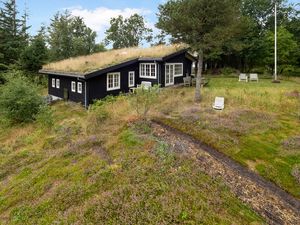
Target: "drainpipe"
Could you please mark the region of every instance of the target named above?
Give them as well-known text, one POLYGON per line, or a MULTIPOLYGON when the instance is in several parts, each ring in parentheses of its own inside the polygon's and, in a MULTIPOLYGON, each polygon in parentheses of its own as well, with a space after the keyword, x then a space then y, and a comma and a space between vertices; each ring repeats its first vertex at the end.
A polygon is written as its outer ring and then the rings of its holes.
POLYGON ((85 79, 85 107, 87 110, 87 83, 85 79))
POLYGON ((157 61, 155 61, 157 69, 157 76, 158 84, 159 86, 161 81, 160 78, 160 65, 161 64, 157 63, 157 61))

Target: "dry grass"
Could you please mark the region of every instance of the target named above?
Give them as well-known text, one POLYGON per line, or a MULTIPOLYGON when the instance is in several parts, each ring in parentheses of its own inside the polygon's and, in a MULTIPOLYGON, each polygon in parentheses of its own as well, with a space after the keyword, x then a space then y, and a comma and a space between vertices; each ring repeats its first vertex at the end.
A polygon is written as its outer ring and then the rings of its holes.
POLYGON ((94 109, 87 112, 76 104, 58 102, 53 105, 55 125, 52 130, 41 130, 36 124, 26 125, 22 127, 11 127, 7 135, 0 133, 1 140, 0 147, 0 224, 98 224, 100 220, 105 224, 215 224, 260 224, 264 221, 238 200, 220 181, 205 175, 193 160, 178 156, 170 152, 167 143, 161 142, 151 135, 151 129, 145 122, 136 123, 137 117, 129 103, 127 96, 118 96, 107 100, 94 109), (11 133, 17 133, 18 144, 13 148, 15 141, 11 133))
POLYGON ((171 54, 183 49, 188 46, 182 45, 176 45, 164 46, 162 45, 149 48, 127 48, 115 50, 109 50, 111 51, 97 53, 90 55, 77 57, 51 63, 43 66, 43 70, 52 71, 70 72, 83 73, 87 73, 92 71, 101 69, 134 59, 138 58, 151 57, 155 57, 160 58, 171 54))
MULTIPOLYGON (((239 83, 235 78, 212 78, 208 86, 202 90, 202 94, 203 98, 200 104, 194 104, 194 88, 180 88, 164 89, 157 107, 156 117, 167 124, 191 135, 212 146, 259 173, 299 198, 300 196, 300 187, 294 175, 292 175, 292 168, 300 162, 299 148, 300 120, 300 98, 298 94, 300 91, 299 79, 295 78, 288 80, 283 80, 281 84, 273 84, 269 79, 262 79, 257 83, 239 83), (213 111, 212 104, 216 96, 225 96, 225 110, 221 111, 213 111)), ((298 174, 297 171, 293 174, 298 174)))

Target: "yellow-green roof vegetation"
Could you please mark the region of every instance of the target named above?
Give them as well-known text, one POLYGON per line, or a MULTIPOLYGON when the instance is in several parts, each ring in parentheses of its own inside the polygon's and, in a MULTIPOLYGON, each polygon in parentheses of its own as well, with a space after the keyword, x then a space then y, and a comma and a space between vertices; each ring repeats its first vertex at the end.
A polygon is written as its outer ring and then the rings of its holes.
POLYGON ((131 48, 127 48, 115 50, 111 50, 104 52, 97 53, 89 55, 76 57, 67 59, 60 61, 47 64, 43 66, 43 71, 50 71, 61 72, 85 74, 97 70, 99 70, 134 59, 139 58, 148 58, 146 57, 157 58, 164 57, 168 55, 172 54, 185 48, 187 48, 187 46, 183 44, 178 44, 174 45, 163 45, 155 46, 147 48, 137 48, 139 47, 131 48))

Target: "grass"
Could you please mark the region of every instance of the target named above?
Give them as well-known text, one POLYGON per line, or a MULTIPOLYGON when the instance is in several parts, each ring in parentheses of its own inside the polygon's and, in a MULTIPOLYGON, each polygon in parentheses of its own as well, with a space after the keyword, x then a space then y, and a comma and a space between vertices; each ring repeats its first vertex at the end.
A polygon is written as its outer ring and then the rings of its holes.
POLYGON ((140 121, 130 107, 127 96, 119 96, 113 101, 108 101, 101 105, 100 110, 86 112, 81 106, 75 104, 60 102, 53 105, 55 125, 52 129, 42 128, 36 123, 11 127, 1 127, 0 140, 0 220, 2 224, 95 224, 100 222, 104 224, 236 224, 264 223, 264 221, 235 197, 221 181, 211 178, 198 169, 196 162, 191 159, 170 152, 168 144, 161 141, 152 136, 150 126, 140 121))
POLYGON ((299 168, 300 162, 300 93, 299 78, 283 80, 281 84, 274 84, 268 79, 263 79, 256 83, 239 83, 236 78, 212 78, 208 87, 203 90, 202 94, 203 98, 200 106, 193 103, 194 90, 191 88, 183 88, 171 89, 165 92, 161 98, 161 103, 157 107, 157 118, 167 124, 193 136, 212 146, 275 183, 298 198, 300 198, 299 168), (211 106, 216 96, 225 96, 225 110, 221 112, 214 111, 211 106))
POLYGON ((77 57, 64 60, 57 62, 51 63, 43 66, 43 70, 48 71, 56 71, 63 72, 78 73, 83 74, 108 67, 130 60, 139 58, 152 57, 158 57, 158 58, 166 56, 178 51, 186 47, 187 46, 181 45, 175 45, 165 46, 161 45, 148 48, 128 48, 115 50, 111 50, 104 52, 97 53, 90 55, 77 57))

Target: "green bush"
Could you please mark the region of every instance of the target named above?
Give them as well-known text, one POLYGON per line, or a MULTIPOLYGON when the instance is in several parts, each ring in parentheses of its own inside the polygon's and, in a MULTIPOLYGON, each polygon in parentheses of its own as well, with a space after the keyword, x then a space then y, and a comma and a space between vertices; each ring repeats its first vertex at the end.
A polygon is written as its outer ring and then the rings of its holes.
POLYGON ((53 127, 54 125, 54 120, 53 113, 52 109, 48 106, 43 104, 43 105, 40 106, 38 114, 36 114, 35 118, 38 124, 43 128, 44 128, 48 129, 53 127))
POLYGON ((142 87, 135 89, 135 92, 131 94, 130 102, 133 107, 139 116, 146 118, 148 113, 152 106, 156 103, 159 92, 159 85, 154 85, 154 86, 147 89, 142 86, 142 87))
POLYGON ((263 74, 267 73, 267 68, 263 67, 255 67, 251 69, 250 72, 252 73, 263 74))
POLYGON ((225 67, 221 69, 221 74, 225 75, 229 75, 236 74, 237 73, 236 69, 229 67, 225 67))
POLYGON ((6 84, 1 87, 0 94, 0 113, 11 122, 14 123, 30 122, 30 121, 34 120, 35 116, 39 111, 40 106, 43 104, 43 98, 38 94, 37 87, 29 82, 24 78, 18 76, 15 78, 10 78, 6 84))

